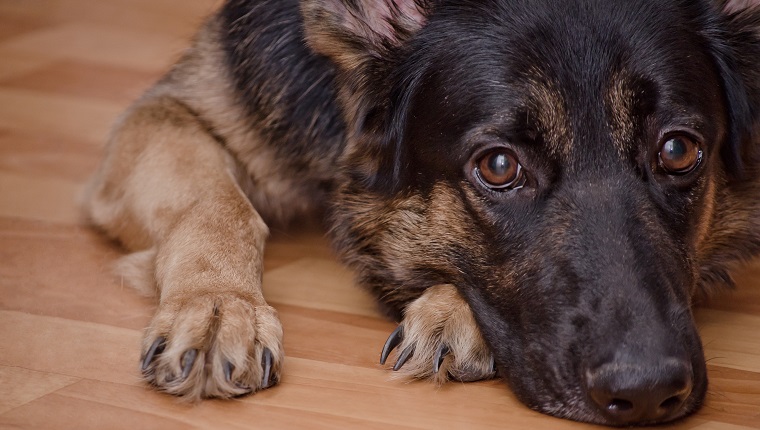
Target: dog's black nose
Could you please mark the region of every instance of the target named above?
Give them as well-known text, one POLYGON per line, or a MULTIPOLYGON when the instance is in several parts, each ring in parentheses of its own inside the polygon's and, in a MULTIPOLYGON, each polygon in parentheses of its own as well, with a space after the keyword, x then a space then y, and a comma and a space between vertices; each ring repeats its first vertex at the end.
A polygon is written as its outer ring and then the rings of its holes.
POLYGON ((627 362, 613 362, 607 363, 587 372, 587 384, 588 394, 603 414, 609 419, 611 424, 624 425, 660 422, 674 418, 682 411, 693 387, 692 369, 688 361, 671 358, 666 358, 655 364, 646 364, 627 362))

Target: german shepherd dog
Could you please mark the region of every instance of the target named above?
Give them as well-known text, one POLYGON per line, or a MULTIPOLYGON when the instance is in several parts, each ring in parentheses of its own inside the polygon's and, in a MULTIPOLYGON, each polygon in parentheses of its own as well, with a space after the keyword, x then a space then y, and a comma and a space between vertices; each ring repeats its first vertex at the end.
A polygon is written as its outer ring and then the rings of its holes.
POLYGON ((731 282, 730 269, 760 251, 760 11, 752 1, 699 0, 229 0, 205 24, 182 59, 118 121, 107 148, 105 159, 86 195, 86 208, 93 222, 132 251, 119 264, 134 284, 156 291, 160 306, 145 333, 140 366, 145 379, 159 390, 190 399, 239 396, 277 384, 283 363, 282 324, 261 293, 262 257, 269 227, 313 213, 325 215, 337 252, 399 326, 382 349, 382 363, 393 353, 393 369, 412 378, 470 380, 503 377, 519 398, 531 408, 560 417, 614 426, 672 421, 698 409, 707 388, 705 360, 691 310, 694 298, 731 282))

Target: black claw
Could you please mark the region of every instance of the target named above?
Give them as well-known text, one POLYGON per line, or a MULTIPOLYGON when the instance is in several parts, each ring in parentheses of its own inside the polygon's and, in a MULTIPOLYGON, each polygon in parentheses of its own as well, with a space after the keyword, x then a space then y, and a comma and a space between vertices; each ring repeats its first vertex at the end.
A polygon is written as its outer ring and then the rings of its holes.
POLYGON ((223 367, 226 381, 231 383, 232 375, 233 370, 234 372, 235 367, 233 364, 228 361, 225 361, 223 367))
POLYGON ((196 359, 198 355, 198 350, 192 349, 185 352, 183 356, 181 361, 182 369, 182 380, 186 379, 189 375, 191 371, 196 359))
POLYGON ((442 343, 437 350, 434 359, 434 373, 438 373, 443 362, 445 357, 450 351, 449 347, 444 343, 442 343))
POLYGON ((494 356, 492 354, 490 359, 491 363, 491 372, 493 373, 497 372, 497 369, 494 356))
POLYGON ((382 350, 380 360, 380 364, 384 365, 389 355, 400 343, 403 339, 403 326, 399 325, 390 335, 386 341, 382 350))
POLYGON ((164 351, 166 344, 166 338, 162 336, 156 339, 146 353, 143 359, 141 366, 142 371, 146 371, 154 359, 164 351))
POLYGON ((402 351, 398 359, 393 368, 394 371, 398 371, 406 362, 410 356, 412 356, 414 350, 414 346, 410 345, 402 351))
POLYGON ((272 363, 273 359, 272 352, 268 348, 264 348, 262 355, 262 359, 264 363, 263 368, 264 372, 262 380, 262 389, 268 388, 270 383, 270 375, 272 367, 272 363))

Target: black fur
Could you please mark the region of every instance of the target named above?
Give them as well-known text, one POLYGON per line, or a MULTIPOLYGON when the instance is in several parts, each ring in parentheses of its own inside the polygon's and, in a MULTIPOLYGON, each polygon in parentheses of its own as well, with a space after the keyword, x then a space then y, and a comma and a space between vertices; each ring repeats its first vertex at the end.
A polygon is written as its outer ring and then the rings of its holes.
POLYGON ((316 157, 334 159, 343 151, 345 133, 335 98, 335 69, 326 58, 313 54, 303 42, 304 38, 298 0, 260 1, 234 0, 226 3, 220 12, 223 30, 222 41, 228 61, 227 67, 241 103, 246 106, 253 122, 259 125, 257 129, 268 141, 275 142, 280 159, 290 161, 292 171, 302 171, 308 168, 309 160, 316 157))

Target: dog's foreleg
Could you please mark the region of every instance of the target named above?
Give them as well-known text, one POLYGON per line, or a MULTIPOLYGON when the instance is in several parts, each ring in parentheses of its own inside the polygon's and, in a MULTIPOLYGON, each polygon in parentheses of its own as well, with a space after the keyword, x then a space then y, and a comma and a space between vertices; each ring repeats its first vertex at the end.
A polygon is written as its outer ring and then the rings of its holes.
POLYGON ((261 293, 262 254, 268 229, 238 185, 234 159, 195 113, 171 97, 153 96, 139 103, 127 114, 116 129, 107 150, 106 158, 87 195, 86 206, 92 221, 133 251, 139 251, 147 273, 153 272, 159 299, 158 309, 144 336, 141 366, 145 379, 161 390, 190 399, 206 397, 229 397, 268 387, 278 380, 283 357, 281 325, 273 308, 267 305, 261 293))

